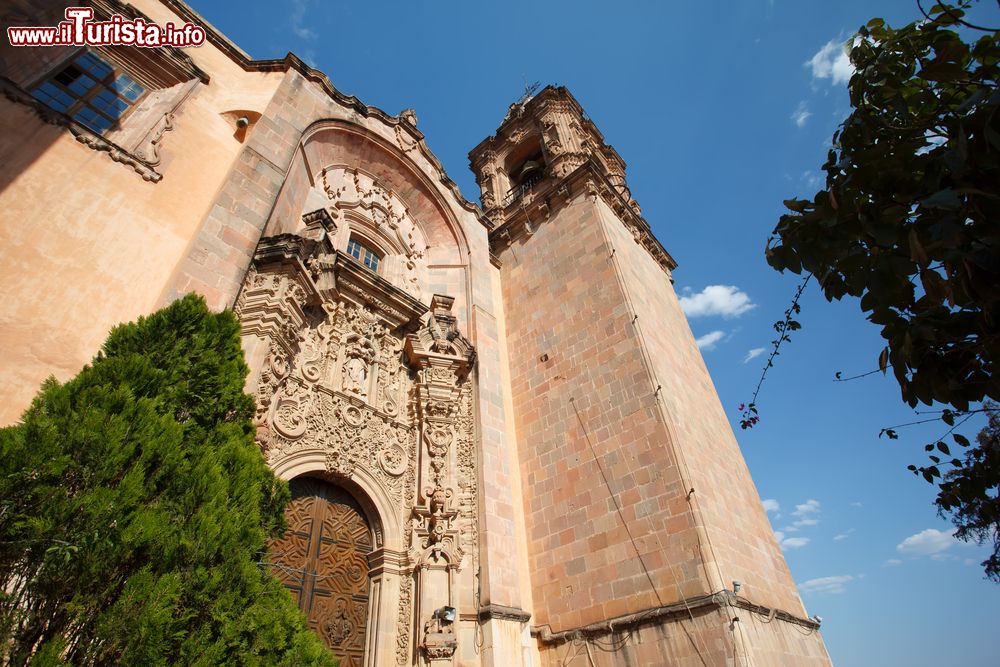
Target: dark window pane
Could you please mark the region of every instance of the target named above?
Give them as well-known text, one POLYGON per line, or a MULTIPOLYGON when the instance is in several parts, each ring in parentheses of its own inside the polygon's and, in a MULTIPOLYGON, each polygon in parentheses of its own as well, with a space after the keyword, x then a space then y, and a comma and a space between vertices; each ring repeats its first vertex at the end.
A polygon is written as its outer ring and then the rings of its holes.
POLYGON ((73 65, 70 65, 55 75, 54 80, 63 85, 68 87, 84 73, 79 68, 73 65))
POLYGON ((81 74, 77 79, 67 86, 70 91, 76 95, 82 97, 85 93, 93 88, 97 83, 94 79, 89 76, 81 74))
POLYGON ((54 109, 58 111, 66 112, 72 102, 72 98, 70 98, 51 82, 45 82, 31 93, 35 98, 54 109))
POLYGON ((88 52, 79 57, 74 63, 78 65, 95 76, 98 79, 103 79, 112 73, 113 69, 109 64, 92 53, 88 52))
POLYGON ((104 132, 112 127, 144 93, 146 89, 127 73, 115 73, 111 65, 93 53, 87 52, 77 57, 72 64, 65 66, 50 78, 31 91, 34 97, 57 111, 71 113, 74 119, 97 132, 104 132))
POLYGON ((103 132, 111 128, 113 124, 113 120, 100 113, 92 107, 84 105, 73 116, 73 118, 89 127, 89 128, 98 132, 103 132))

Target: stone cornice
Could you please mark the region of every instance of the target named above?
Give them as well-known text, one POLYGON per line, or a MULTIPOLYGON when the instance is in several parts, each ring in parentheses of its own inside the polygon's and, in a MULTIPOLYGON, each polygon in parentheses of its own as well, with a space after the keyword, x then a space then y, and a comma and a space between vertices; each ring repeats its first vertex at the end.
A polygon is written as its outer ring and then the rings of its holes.
POLYGON ((386 573, 391 574, 405 574, 410 570, 409 565, 409 554, 405 551, 395 551, 383 548, 379 548, 368 555, 369 575, 378 575, 386 573))
POLYGON ((411 363, 417 368, 427 368, 433 366, 448 368, 459 378, 464 378, 474 366, 476 359, 476 352, 470 341, 458 330, 456 317, 450 313, 455 299, 449 296, 434 294, 431 303, 431 316, 425 326, 407 336, 404 349, 411 363))
POLYGON ((491 231, 489 236, 492 252, 496 254, 522 236, 533 234, 536 227, 549 221, 556 211, 574 199, 582 192, 595 198, 599 196, 608 204, 635 239, 657 262, 668 274, 677 267, 677 263, 653 234, 648 223, 615 189, 592 159, 588 160, 561 179, 550 178, 544 179, 531 191, 516 199, 503 208, 498 207, 490 211, 492 215, 503 218, 504 222, 491 231))
MULTIPOLYGON (((144 49, 140 47, 130 47, 137 50, 132 54, 155 51, 159 54, 160 66, 171 71, 172 75, 181 81, 196 78, 206 85, 211 81, 209 75, 199 68, 183 50, 172 46, 162 46, 155 49, 144 49)), ((89 0, 89 4, 95 8, 95 20, 99 19, 108 20, 115 13, 131 19, 141 18, 148 23, 154 23, 150 18, 132 5, 115 0, 89 0)))
POLYGON ((369 308, 387 321, 392 329, 411 325, 415 326, 428 307, 412 296, 367 268, 342 251, 336 250, 332 266, 336 292, 358 304, 369 308))
POLYGON ((338 297, 344 298, 375 313, 393 330, 401 328, 405 330, 415 328, 429 307, 341 251, 333 249, 327 235, 318 240, 294 234, 279 234, 261 238, 254 256, 253 265, 258 269, 277 264, 283 265, 289 274, 295 276, 304 291, 304 305, 318 305, 324 302, 333 302, 338 297))
POLYGON ((198 24, 205 29, 207 41, 217 48, 246 71, 263 72, 286 72, 293 69, 308 80, 318 85, 334 101, 366 118, 375 118, 394 129, 403 152, 417 148, 439 174, 439 180, 452 194, 463 209, 475 215, 478 221, 488 229, 492 229, 493 222, 484 215, 480 207, 463 196, 457 185, 447 174, 442 164, 427 147, 423 134, 417 129, 411 110, 405 110, 394 117, 379 108, 365 104, 355 96, 342 94, 332 83, 326 74, 309 66, 290 51, 284 58, 255 60, 226 37, 182 0, 159 0, 167 7, 187 21, 198 24), (410 148, 405 147, 401 139, 404 134, 409 136, 410 148))
POLYGON ((675 603, 648 609, 575 628, 555 632, 547 625, 535 626, 531 627, 531 634, 544 644, 559 644, 583 637, 598 637, 642 625, 647 625, 674 617, 683 617, 695 614, 701 615, 718 611, 729 607, 733 607, 800 626, 814 632, 820 628, 820 624, 813 620, 799 617, 784 611, 770 608, 755 604, 728 591, 722 591, 717 593, 688 599, 675 603))
POLYGON ((478 619, 482 622, 488 621, 492 619, 512 621, 523 623, 529 622, 531 614, 519 608, 495 604, 489 604, 480 608, 478 614, 478 619))

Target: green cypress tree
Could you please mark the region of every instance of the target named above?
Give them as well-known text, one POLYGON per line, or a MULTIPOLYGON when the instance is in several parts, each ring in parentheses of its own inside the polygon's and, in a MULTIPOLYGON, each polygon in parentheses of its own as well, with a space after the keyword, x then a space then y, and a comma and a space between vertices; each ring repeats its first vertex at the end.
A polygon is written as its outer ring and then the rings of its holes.
POLYGON ((238 322, 231 313, 211 314, 202 298, 191 294, 150 316, 114 329, 93 363, 64 385, 49 378, 19 424, 0 430, 0 645, 4 664, 161 665, 335 665, 336 661, 307 626, 289 594, 264 566, 266 538, 284 531, 283 509, 289 498, 288 487, 269 471, 253 439, 253 399, 242 391, 248 370, 240 347, 238 322))

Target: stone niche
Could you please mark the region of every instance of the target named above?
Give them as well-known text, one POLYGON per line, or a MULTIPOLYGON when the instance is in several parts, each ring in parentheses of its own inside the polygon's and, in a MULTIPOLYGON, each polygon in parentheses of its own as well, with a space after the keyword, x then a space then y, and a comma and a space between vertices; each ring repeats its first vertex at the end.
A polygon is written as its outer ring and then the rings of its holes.
MULTIPOLYGON (((451 296, 434 295, 425 306, 414 294, 370 270, 334 246, 337 222, 321 211, 308 220, 305 234, 283 234, 262 238, 236 304, 249 366, 248 390, 256 397, 257 440, 268 463, 281 477, 319 476, 352 492, 370 510, 374 549, 370 557, 370 609, 365 664, 457 664, 455 627, 461 613, 469 598, 460 591, 472 590, 477 563, 478 481, 470 373, 477 357, 471 344, 458 329, 451 296), (387 658, 384 646, 395 646, 395 660, 387 658)), ((467 608, 464 617, 475 617, 476 609, 467 608)))

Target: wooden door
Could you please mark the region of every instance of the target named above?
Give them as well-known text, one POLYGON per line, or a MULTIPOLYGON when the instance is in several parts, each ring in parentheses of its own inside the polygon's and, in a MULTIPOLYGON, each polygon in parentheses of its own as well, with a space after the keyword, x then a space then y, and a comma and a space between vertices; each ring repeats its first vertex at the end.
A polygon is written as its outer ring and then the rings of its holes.
POLYGON ((272 542, 270 546, 273 571, 291 592, 308 620, 310 628, 317 633, 340 660, 341 667, 362 667, 368 604, 368 567, 367 556, 372 550, 371 530, 360 507, 346 492, 325 482, 309 478, 298 478, 291 482, 292 499, 285 511, 288 530, 282 539, 272 542))

